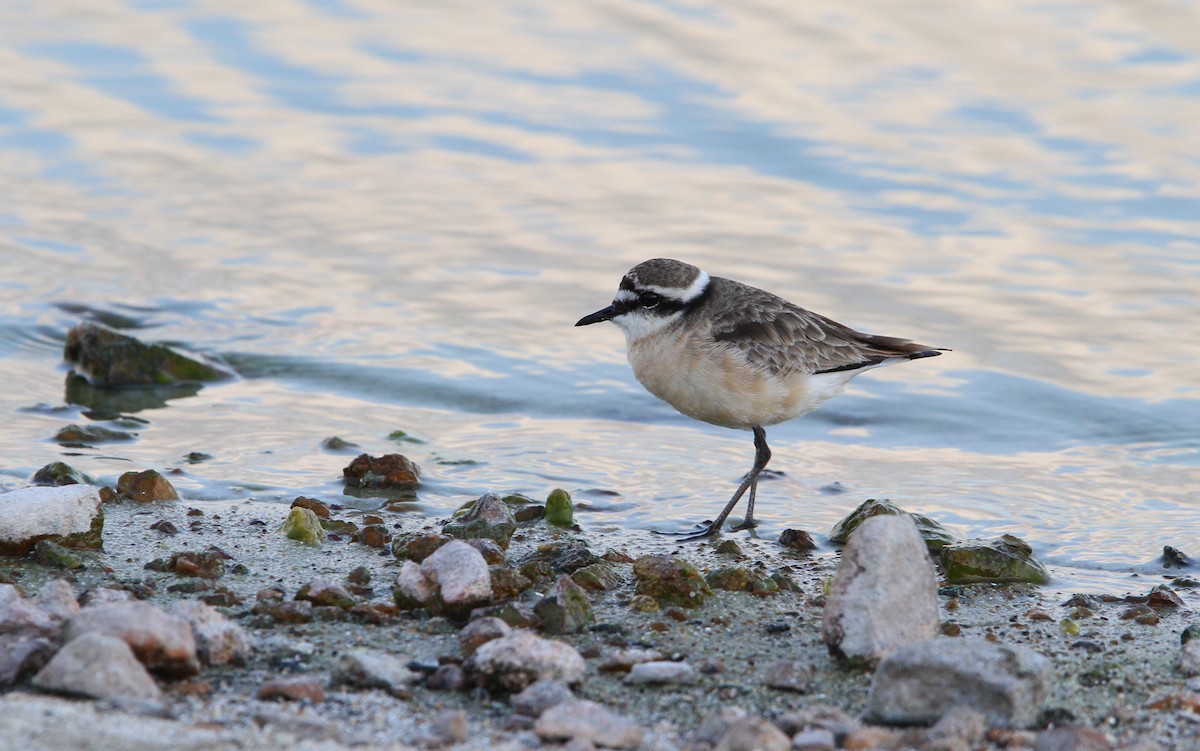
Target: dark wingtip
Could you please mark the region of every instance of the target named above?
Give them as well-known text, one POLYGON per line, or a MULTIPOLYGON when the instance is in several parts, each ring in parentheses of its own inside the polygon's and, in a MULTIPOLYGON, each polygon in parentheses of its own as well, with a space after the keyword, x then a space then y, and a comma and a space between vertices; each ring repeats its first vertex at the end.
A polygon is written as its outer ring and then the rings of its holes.
POLYGON ((936 348, 934 349, 924 350, 907 354, 906 356, 909 360, 938 356, 945 352, 953 351, 946 348, 936 348))

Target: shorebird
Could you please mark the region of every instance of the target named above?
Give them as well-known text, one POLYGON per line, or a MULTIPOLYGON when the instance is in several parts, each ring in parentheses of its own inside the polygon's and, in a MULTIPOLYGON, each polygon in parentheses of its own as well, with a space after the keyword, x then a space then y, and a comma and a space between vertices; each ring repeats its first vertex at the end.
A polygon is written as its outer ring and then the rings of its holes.
POLYGON ((636 378, 648 391, 687 416, 716 425, 753 431, 755 450, 754 464, 720 514, 700 531, 683 539, 699 539, 717 534, 742 497, 749 491, 745 519, 735 530, 756 527, 753 515, 758 479, 771 457, 764 428, 804 415, 841 391, 849 380, 868 369, 941 354, 942 350, 899 338, 865 334, 793 304, 773 294, 733 280, 712 276, 695 266, 677 260, 658 258, 639 263, 624 275, 611 305, 578 320, 576 327, 612 320, 625 334, 628 358, 636 378))

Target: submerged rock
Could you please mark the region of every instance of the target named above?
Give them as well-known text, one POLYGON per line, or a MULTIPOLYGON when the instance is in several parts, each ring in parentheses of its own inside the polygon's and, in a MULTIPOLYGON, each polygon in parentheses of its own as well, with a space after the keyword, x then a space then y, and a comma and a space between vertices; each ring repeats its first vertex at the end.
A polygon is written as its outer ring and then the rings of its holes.
POLYGON ((807 553, 813 551, 817 548, 817 544, 809 533, 803 530, 793 529, 788 528, 781 533, 779 540, 780 545, 787 549, 796 553, 807 553))
POLYGON ((904 645, 934 638, 938 633, 940 622, 935 571, 915 524, 909 517, 885 515, 865 520, 845 546, 824 610, 822 631, 827 646, 832 654, 854 665, 873 665, 891 651, 904 645))
POLYGON ((62 445, 70 447, 83 447, 106 442, 135 440, 136 435, 126 431, 94 425, 83 426, 72 424, 60 429, 55 435, 54 440, 62 445))
POLYGON ((941 550, 941 561, 947 584, 988 583, 1016 583, 1045 584, 1049 582, 1049 575, 1044 566, 1033 557, 1031 547, 1015 536, 1006 534, 993 541, 973 541, 945 546, 941 550))
POLYGON ((176 490, 170 482, 158 472, 154 470, 146 470, 141 472, 126 472, 119 477, 116 489, 119 496, 136 502, 143 503, 176 500, 180 498, 176 490))
POLYGON ((559 488, 551 491, 545 504, 544 517, 548 524, 561 527, 569 527, 574 523, 573 516, 574 506, 571 497, 567 491, 559 488))
POLYGON ((830 532, 830 541, 836 545, 845 545, 855 530, 867 519, 882 515, 907 515, 912 518, 920 535, 931 552, 955 542, 955 537, 937 522, 922 514, 904 511, 887 499, 868 499, 846 517, 835 525, 830 532))
POLYGON ((493 540, 502 548, 507 549, 510 540, 516 529, 516 522, 507 505, 495 494, 487 493, 474 501, 464 515, 444 525, 443 534, 460 539, 476 539, 481 538, 493 540))
POLYGON ((356 457, 343 471, 344 484, 348 487, 383 490, 394 489, 410 489, 419 484, 421 471, 418 465, 401 454, 388 454, 377 457, 364 453, 356 457))
POLYGON ((73 365, 76 372, 85 377, 93 385, 109 387, 166 385, 184 382, 203 382, 219 380, 231 377, 232 373, 213 363, 196 356, 185 355, 161 344, 148 344, 97 323, 85 322, 71 329, 68 333, 64 351, 64 358, 73 365))
POLYGON ((94 479, 63 462, 53 462, 37 470, 30 480, 31 484, 39 486, 59 486, 79 484, 84 485, 94 485, 94 479))
POLYGON ((536 614, 542 619, 542 628, 547 634, 564 634, 580 632, 595 622, 595 617, 591 606, 583 589, 567 575, 562 574, 551 589, 542 600, 538 602, 534 609, 536 614))
POLYGON ((965 706, 983 714, 988 724, 1012 727, 1029 727, 1035 724, 1043 708, 1050 689, 1052 665, 1046 658, 1024 647, 994 643, 979 639, 939 639, 914 644, 895 650, 881 661, 873 678, 865 715, 873 721, 888 724, 930 724, 956 707, 965 706))
POLYGON ((162 696, 158 686, 126 642, 121 639, 99 633, 84 633, 66 645, 34 676, 32 682, 35 687, 47 691, 81 695, 101 699, 135 699, 156 701, 162 696))
POLYGON ((296 540, 310 546, 319 546, 325 539, 325 532, 317 515, 309 509, 301 507, 290 508, 289 514, 281 527, 281 531, 290 539, 296 540))
POLYGON ((95 488, 77 484, 51 487, 29 487, 0 494, 0 555, 13 556, 25 555, 41 540, 49 540, 68 547, 101 548, 103 521, 100 497, 95 488))
POLYGON ((633 565, 633 572, 637 581, 636 594, 650 596, 660 603, 688 607, 699 607, 712 593, 711 588, 693 565, 677 557, 668 555, 649 555, 638 558, 633 565))

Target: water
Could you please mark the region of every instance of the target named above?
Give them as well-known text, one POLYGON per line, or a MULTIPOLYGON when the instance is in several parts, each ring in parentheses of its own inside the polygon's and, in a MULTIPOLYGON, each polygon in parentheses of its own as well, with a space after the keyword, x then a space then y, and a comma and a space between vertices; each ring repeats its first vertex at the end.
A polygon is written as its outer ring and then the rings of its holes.
POLYGON ((1200 36, 1200 11, 1188 4, 820 3, 602 0, 585 4, 462 1, 449 6, 364 0, 253 3, 57 1, 0 5, 0 413, 0 485, 18 487, 41 465, 60 458, 108 483, 130 468, 180 469, 171 479, 191 502, 252 496, 288 502, 299 493, 369 509, 379 501, 343 496, 339 473, 353 455, 321 449, 333 434, 376 454, 401 450, 424 466, 427 482, 397 519, 429 523, 485 490, 541 496, 560 485, 588 505, 579 515, 588 532, 634 548, 662 545, 647 529, 681 529, 717 513, 754 455, 749 434, 696 424, 650 397, 632 380, 615 327, 572 328, 579 317, 607 304, 623 271, 645 258, 670 255, 762 287, 856 327, 954 349, 946 356, 870 373, 814 414, 768 431, 780 477, 762 484, 758 514, 767 540, 789 525, 821 534, 863 499, 883 496, 940 520, 963 538, 1012 532, 1032 543, 1064 589, 1145 589, 1165 543, 1200 556, 1200 303, 1200 36), (229 361, 240 378, 128 409, 138 440, 71 450, 52 441, 58 428, 89 417, 64 397, 64 333, 81 319, 116 317, 142 339, 175 342, 229 361), (183 457, 198 450, 214 458, 192 465, 183 457))

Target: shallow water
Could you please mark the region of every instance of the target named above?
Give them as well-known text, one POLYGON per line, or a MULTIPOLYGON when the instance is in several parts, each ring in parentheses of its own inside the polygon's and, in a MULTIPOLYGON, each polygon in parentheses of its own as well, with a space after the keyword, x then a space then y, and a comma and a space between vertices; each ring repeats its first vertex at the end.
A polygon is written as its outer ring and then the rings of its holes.
POLYGON ((767 432, 781 476, 761 485, 758 534, 770 540, 789 525, 820 534, 865 498, 882 496, 938 519, 964 538, 1012 532, 1032 543, 1064 588, 1144 588, 1165 543, 1200 557, 1200 302, 1200 36, 1200 11, 1187 5, 883 3, 713 3, 610 0, 584 4, 328 2, 56 2, 0 5, 0 359, 0 474, 9 488, 58 458, 109 483, 129 468, 181 469, 171 479, 190 500, 311 495, 368 509, 379 501, 342 496, 339 471, 355 453, 323 451, 321 440, 335 434, 374 454, 400 450, 422 464, 426 479, 406 517, 436 519, 485 490, 541 496, 561 485, 587 504, 579 520, 639 544, 651 529, 680 529, 717 512, 754 456, 749 434, 693 423, 640 390, 624 362, 623 338, 613 326, 573 329, 575 319, 607 304, 623 271, 644 258, 670 255, 762 287, 858 328, 952 348, 953 354, 866 374, 815 413, 767 432), (51 438, 62 425, 90 419, 64 393, 64 333, 83 318, 114 319, 143 339, 173 342, 225 359, 238 380, 125 404, 137 441, 64 449, 51 438), (183 457, 198 450, 214 458, 191 465, 183 457))

